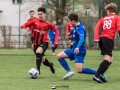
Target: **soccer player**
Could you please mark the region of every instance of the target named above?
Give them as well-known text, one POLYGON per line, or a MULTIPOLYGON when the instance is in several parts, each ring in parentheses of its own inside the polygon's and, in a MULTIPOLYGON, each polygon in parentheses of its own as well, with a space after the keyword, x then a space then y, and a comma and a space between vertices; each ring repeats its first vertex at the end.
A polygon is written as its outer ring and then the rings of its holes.
MULTIPOLYGON (((31 39, 32 45, 31 45, 33 49, 33 45, 34 33, 35 26, 33 25, 32 25, 28 27, 28 32, 31 36, 31 39)), ((34 16, 36 15, 35 14, 34 10, 30 10, 29 12, 30 18, 26 21, 29 22, 32 20, 38 18, 34 16)))
POLYGON ((107 13, 107 16, 104 17, 99 20, 96 25, 94 29, 94 41, 99 41, 100 51, 101 49, 101 55, 103 55, 103 60, 99 66, 99 67, 96 74, 93 78, 93 80, 99 82, 97 83, 107 82, 107 80, 102 76, 107 70, 111 64, 112 62, 112 52, 114 45, 114 40, 115 34, 118 28, 119 35, 120 33, 120 18, 119 16, 115 14, 117 7, 118 6, 114 3, 111 3, 107 5, 106 4, 105 9, 107 13), (99 37, 99 31, 101 27, 101 32, 99 37))
POLYGON ((71 25, 69 18, 68 19, 69 23, 67 24, 66 29, 66 38, 69 38, 70 44, 70 48, 72 48, 73 44, 72 40, 73 42, 72 37, 74 36, 70 35, 69 36, 69 32, 73 29, 72 23, 71 25))
MULTIPOLYGON (((51 42, 52 46, 52 51, 53 55, 55 55, 55 51, 57 48, 57 46, 54 46, 55 36, 55 32, 53 30, 49 30, 49 38, 51 42)), ((55 25, 58 30, 59 34, 59 40, 60 38, 60 28, 57 24, 56 26, 56 21, 53 21, 53 25, 55 25)))
POLYGON ((36 66, 39 72, 40 72, 41 61, 42 63, 43 61, 43 64, 49 67, 50 67, 50 68, 53 74, 54 72, 55 74, 55 70, 53 66, 53 63, 50 63, 45 57, 44 59, 44 54, 48 47, 48 41, 49 41, 48 37, 48 33, 49 29, 51 29, 55 31, 55 39, 54 46, 57 46, 58 42, 58 31, 57 29, 53 24, 46 20, 45 15, 46 17, 46 9, 41 7, 39 8, 38 9, 38 17, 40 17, 33 20, 22 25, 21 24, 21 28, 25 28, 30 26, 33 25, 35 26, 34 35, 33 44, 34 42, 34 47, 33 51, 35 52, 36 56, 36 66))
POLYGON ((70 60, 74 60, 75 62, 75 67, 77 72, 79 73, 92 74, 96 74, 96 71, 92 69, 88 68, 83 68, 84 60, 84 58, 86 54, 86 47, 85 43, 86 39, 86 31, 82 23, 78 21, 78 15, 73 13, 74 14, 71 14, 67 17, 71 20, 70 21, 74 28, 73 29, 73 30, 69 33, 73 35, 73 47, 69 49, 59 53, 57 56, 57 58, 59 62, 66 71, 68 73, 62 78, 65 80, 66 80, 73 76, 74 74, 73 70, 72 72, 71 70, 64 58, 69 58, 70 60))

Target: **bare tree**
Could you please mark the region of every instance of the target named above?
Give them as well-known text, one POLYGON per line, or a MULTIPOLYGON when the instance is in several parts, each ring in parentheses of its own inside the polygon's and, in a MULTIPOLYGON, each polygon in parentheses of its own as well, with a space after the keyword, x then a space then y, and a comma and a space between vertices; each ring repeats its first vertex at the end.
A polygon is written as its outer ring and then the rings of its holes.
MULTIPOLYGON (((62 24, 64 22, 62 21, 64 16, 65 16, 70 12, 72 11, 72 4, 73 0, 48 0, 48 8, 53 11, 54 11, 55 17, 54 19, 56 20, 58 24, 62 24)), ((46 2, 43 3, 46 5, 46 2)))

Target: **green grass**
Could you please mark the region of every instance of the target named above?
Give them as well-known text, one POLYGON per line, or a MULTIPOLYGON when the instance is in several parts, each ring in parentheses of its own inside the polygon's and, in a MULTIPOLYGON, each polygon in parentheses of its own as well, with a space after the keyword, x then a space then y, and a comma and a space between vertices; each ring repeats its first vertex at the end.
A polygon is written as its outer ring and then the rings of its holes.
MULTIPOLYGON (((32 50, 26 49, 21 50, 13 49, 0 49, 0 90, 52 90, 51 87, 51 85, 55 84, 57 86, 57 90, 114 90, 119 90, 120 86, 119 87, 120 81, 120 72, 119 74, 120 68, 119 69, 120 64, 120 60, 119 62, 120 55, 120 51, 114 51, 114 55, 113 53, 114 59, 113 63, 110 67, 106 74, 107 76, 108 82, 104 84, 99 84, 93 81, 92 79, 93 75, 78 74, 75 70, 74 66, 74 61, 72 61, 72 62, 67 59, 68 62, 71 68, 75 73, 74 77, 73 77, 68 80, 63 80, 63 76, 66 74, 65 70, 61 67, 59 63, 56 59, 56 57, 52 55, 51 50, 48 50, 46 53, 46 58, 47 58, 52 62, 54 62, 56 73, 54 74, 51 73, 48 67, 47 67, 42 64, 41 69, 41 74, 37 79, 33 79, 29 78, 28 74, 28 70, 33 67, 35 67, 35 57, 32 50)), ((95 69, 97 69, 102 59, 102 56, 101 56, 99 51, 95 50, 88 50, 85 60, 84 68, 85 67, 89 67, 95 69)), ((61 51, 63 50, 57 50, 57 53, 61 51)))

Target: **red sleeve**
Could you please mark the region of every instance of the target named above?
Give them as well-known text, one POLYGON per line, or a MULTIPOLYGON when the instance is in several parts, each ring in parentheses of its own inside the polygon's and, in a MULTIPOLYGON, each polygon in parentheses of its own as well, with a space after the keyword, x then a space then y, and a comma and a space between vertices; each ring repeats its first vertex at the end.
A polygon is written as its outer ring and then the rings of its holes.
POLYGON ((100 19, 97 23, 95 27, 94 28, 94 41, 99 41, 99 31, 102 23, 102 19, 100 19))
MULTIPOLYGON (((28 30, 29 33, 31 30, 29 25, 28 30)), ((27 22, 30 22, 31 20, 29 18, 27 22)))
POLYGON ((69 31, 69 24, 67 24, 66 29, 66 35, 68 35, 69 31))
POLYGON ((22 25, 21 24, 21 28, 25 28, 30 26, 34 24, 35 20, 35 19, 28 21, 22 25))
POLYGON ((120 37, 120 16, 118 16, 117 23, 117 27, 119 35, 120 37))
POLYGON ((54 45, 58 44, 58 42, 59 32, 57 31, 59 31, 53 24, 49 23, 49 29, 53 30, 55 33, 55 40, 54 45))
POLYGON ((28 32, 32 31, 31 30, 29 26, 28 28, 28 32))

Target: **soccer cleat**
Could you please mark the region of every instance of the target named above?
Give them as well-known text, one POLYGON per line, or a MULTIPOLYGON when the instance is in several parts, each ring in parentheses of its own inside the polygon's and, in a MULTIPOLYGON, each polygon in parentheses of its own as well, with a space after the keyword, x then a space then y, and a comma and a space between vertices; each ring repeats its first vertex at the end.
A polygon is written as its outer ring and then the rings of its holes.
POLYGON ((95 81, 99 83, 103 83, 103 81, 98 77, 94 76, 93 79, 95 81))
POLYGON ((72 71, 68 72, 63 78, 65 80, 67 80, 74 75, 74 72, 72 71))
POLYGON ((53 74, 55 73, 55 70, 53 66, 53 63, 51 63, 50 69, 53 74))
POLYGON ((107 75, 103 74, 104 75, 100 74, 100 78, 103 82, 107 82, 106 77, 106 76, 107 75))

